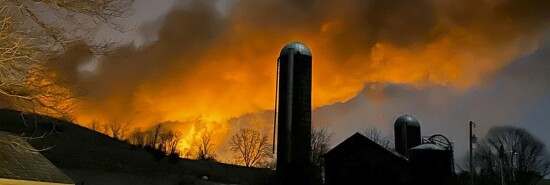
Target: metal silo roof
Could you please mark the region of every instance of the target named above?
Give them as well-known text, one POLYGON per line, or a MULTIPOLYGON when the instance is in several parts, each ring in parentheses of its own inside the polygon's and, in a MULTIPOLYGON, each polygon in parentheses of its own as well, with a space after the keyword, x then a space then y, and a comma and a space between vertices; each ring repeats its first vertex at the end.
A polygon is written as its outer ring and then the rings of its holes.
POLYGON ((424 144, 422 144, 418 146, 411 148, 411 150, 436 150, 445 151, 446 149, 441 146, 435 145, 437 144, 426 143, 424 144))
POLYGON ((407 114, 407 115, 400 116, 395 122, 395 127, 399 127, 405 124, 409 126, 418 127, 420 127, 420 125, 418 121, 415 117, 412 116, 407 114))
POLYGON ((283 48, 281 51, 280 56, 288 55, 290 52, 294 50, 301 55, 312 56, 310 49, 304 44, 300 42, 292 42, 283 47, 283 48))

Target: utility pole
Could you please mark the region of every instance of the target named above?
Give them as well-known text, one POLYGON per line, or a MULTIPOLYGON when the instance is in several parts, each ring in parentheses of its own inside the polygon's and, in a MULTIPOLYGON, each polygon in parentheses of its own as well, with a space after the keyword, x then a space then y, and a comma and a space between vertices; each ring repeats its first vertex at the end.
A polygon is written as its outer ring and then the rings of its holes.
POLYGON ((475 126, 476 126, 474 122, 472 121, 470 121, 469 126, 469 142, 470 156, 469 160, 470 158, 470 185, 474 185, 474 178, 475 172, 474 174, 473 157, 473 149, 472 145, 477 139, 475 135, 473 135, 472 131, 475 126))
POLYGON ((501 181, 501 185, 505 185, 504 181, 503 166, 503 162, 502 162, 505 156, 504 153, 504 148, 502 144, 499 149, 499 155, 500 167, 501 181))

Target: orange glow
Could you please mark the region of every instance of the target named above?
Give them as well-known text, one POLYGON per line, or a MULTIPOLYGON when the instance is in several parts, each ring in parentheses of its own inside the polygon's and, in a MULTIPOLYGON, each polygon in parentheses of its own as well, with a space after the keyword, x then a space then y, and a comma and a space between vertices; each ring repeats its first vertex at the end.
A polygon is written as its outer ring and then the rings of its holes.
MULTIPOLYGON (((320 8, 320 12, 332 12, 317 17, 318 23, 306 24, 302 27, 280 23, 273 25, 261 25, 256 22, 243 20, 245 15, 237 14, 226 19, 228 25, 225 31, 215 38, 215 43, 197 57, 178 56, 175 62, 153 80, 140 84, 136 91, 126 92, 124 88, 111 92, 102 102, 81 102, 74 113, 78 123, 86 124, 95 119, 104 122, 114 119, 131 121, 133 127, 146 128, 157 122, 166 121, 176 121, 180 123, 171 127, 185 134, 180 146, 182 151, 189 149, 205 130, 213 130, 216 147, 222 146, 236 129, 226 121, 232 118, 236 118, 246 114, 274 109, 276 61, 281 48, 287 43, 294 41, 303 42, 311 48, 313 59, 312 106, 315 108, 340 102, 345 102, 352 98, 364 88, 365 83, 373 82, 410 84, 420 88, 434 85, 447 86, 459 92, 480 84, 483 78, 508 64, 517 57, 534 51, 538 43, 535 38, 511 39, 495 41, 487 38, 485 22, 474 22, 466 26, 459 26, 447 20, 445 16, 439 15, 431 31, 444 33, 438 34, 427 34, 431 38, 426 41, 404 45, 382 38, 378 39, 371 45, 354 40, 342 41, 357 31, 358 11, 364 10, 342 5, 342 7, 327 9, 320 8), (194 122, 198 116, 202 119, 201 125, 194 122), (121 103, 120 99, 129 97, 130 101, 121 103)), ((270 127, 271 123, 266 122, 257 127, 270 127)))

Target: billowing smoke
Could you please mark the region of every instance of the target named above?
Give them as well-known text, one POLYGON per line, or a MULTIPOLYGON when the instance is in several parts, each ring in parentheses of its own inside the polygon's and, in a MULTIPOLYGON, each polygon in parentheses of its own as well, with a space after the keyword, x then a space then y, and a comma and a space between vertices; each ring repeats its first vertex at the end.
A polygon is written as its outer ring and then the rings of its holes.
MULTIPOLYGON (((468 0, 464 1, 356 0, 337 1, 325 0, 293 1, 241 0, 237 1, 189 1, 175 4, 169 13, 154 22, 142 24, 137 29, 146 42, 138 46, 132 45, 124 46, 106 56, 74 56, 66 60, 78 62, 59 66, 61 76, 72 79, 74 87, 85 94, 74 113, 79 123, 86 124, 94 119, 103 121, 116 120, 132 121, 133 126, 147 127, 156 122, 177 121, 183 124, 197 117, 210 124, 209 127, 225 128, 218 132, 220 142, 231 133, 232 123, 226 120, 272 109, 275 95, 275 66, 279 51, 287 42, 300 41, 308 45, 313 53, 313 108, 323 107, 318 113, 334 103, 335 111, 328 111, 331 115, 317 118, 318 124, 340 128, 332 124, 364 118, 350 115, 356 112, 380 112, 371 121, 390 122, 402 112, 417 113, 421 121, 433 119, 434 128, 447 128, 445 120, 466 115, 451 113, 449 96, 455 97, 455 103, 462 103, 461 97, 483 92, 483 85, 494 81, 484 81, 522 56, 528 55, 536 51, 548 29, 550 21, 550 0, 468 0), (430 109, 430 104, 441 109, 430 109)), ((459 111, 468 112, 471 105, 461 105, 459 111)))

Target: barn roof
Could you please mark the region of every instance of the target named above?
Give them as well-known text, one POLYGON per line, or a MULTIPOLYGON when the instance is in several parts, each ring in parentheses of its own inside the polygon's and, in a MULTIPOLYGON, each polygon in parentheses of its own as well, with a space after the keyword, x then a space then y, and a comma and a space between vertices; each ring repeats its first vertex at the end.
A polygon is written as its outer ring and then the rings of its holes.
POLYGON ((3 181, 19 181, 30 182, 23 184, 29 184, 32 180, 33 184, 41 184, 35 182, 44 182, 47 184, 73 184, 75 183, 42 155, 38 152, 34 151, 31 145, 30 145, 22 138, 9 133, 0 131, 0 182, 3 181))
POLYGON ((362 147, 371 146, 377 148, 381 151, 385 152, 389 155, 397 157, 406 161, 408 161, 408 158, 404 156, 393 150, 389 149, 386 148, 373 141, 359 132, 357 132, 341 143, 339 144, 335 147, 325 154, 325 156, 335 155, 336 151, 341 150, 346 150, 346 148, 351 147, 362 147))

